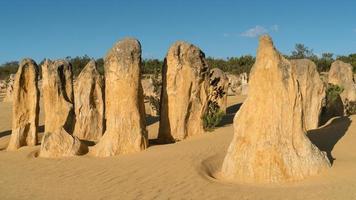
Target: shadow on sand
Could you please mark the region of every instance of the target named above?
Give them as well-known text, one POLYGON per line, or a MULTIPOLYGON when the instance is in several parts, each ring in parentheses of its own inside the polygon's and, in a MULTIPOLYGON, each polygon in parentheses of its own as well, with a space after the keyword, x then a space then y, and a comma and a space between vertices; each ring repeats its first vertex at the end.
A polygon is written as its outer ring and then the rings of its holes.
POLYGON ((234 117, 237 112, 240 108, 242 104, 243 103, 237 103, 239 104, 235 104, 230 106, 226 109, 226 114, 222 119, 218 126, 218 127, 222 127, 226 125, 232 124, 233 122, 234 117))
MULTIPOLYGON (((12 130, 8 130, 6 131, 0 132, 0 138, 3 137, 10 135, 11 135, 12 130)), ((38 133, 44 132, 44 125, 40 126, 38 128, 38 133)))
POLYGON ((7 130, 7 131, 0 132, 0 138, 11 134, 12 131, 11 130, 7 130))
POLYGON ((321 151, 325 151, 330 162, 332 164, 335 159, 332 155, 332 151, 337 142, 344 136, 347 130, 351 123, 351 120, 347 117, 340 117, 332 119, 332 121, 325 126, 321 128, 313 130, 309 130, 307 133, 307 136, 314 145, 318 147, 321 151))

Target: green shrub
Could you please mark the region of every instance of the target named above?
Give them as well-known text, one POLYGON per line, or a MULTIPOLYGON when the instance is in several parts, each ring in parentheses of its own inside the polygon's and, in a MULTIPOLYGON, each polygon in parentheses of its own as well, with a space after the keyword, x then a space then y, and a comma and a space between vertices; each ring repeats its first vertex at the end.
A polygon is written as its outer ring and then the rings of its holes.
POLYGON ((208 108, 206 113, 203 117, 203 126, 206 131, 211 131, 220 123, 222 119, 225 114, 224 112, 220 110, 218 105, 214 102, 208 102, 208 108))
POLYGON ((327 104, 331 104, 337 100, 337 99, 343 91, 344 90, 341 86, 330 84, 329 83, 326 91, 326 96, 327 104))
POLYGON ((160 72, 159 70, 155 70, 153 76, 152 75, 148 75, 148 79, 149 78, 152 80, 152 84, 154 88, 154 94, 157 94, 153 96, 146 96, 143 98, 149 102, 150 106, 158 116, 160 113, 160 97, 161 96, 157 95, 161 93, 162 81, 160 77, 160 72))

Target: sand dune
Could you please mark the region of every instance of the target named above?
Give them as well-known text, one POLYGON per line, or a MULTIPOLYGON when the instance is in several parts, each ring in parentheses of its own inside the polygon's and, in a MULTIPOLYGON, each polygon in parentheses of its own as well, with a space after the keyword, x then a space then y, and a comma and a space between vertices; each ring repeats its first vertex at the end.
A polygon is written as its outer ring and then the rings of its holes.
MULTIPOLYGON (((0 199, 270 199, 343 199, 356 199, 356 116, 335 118, 319 129, 309 131, 308 136, 320 149, 326 151, 333 162, 332 168, 317 176, 298 182, 280 185, 252 185, 227 183, 215 178, 219 169, 233 134, 232 125, 231 125, 234 114, 238 109, 243 99, 242 97, 228 97, 228 114, 223 121, 223 125, 212 132, 174 144, 164 145, 153 145, 143 152, 135 154, 105 158, 95 158, 88 155, 77 157, 58 159, 44 159, 35 157, 39 147, 24 147, 16 152, 4 152, 11 132, 11 103, 0 103, 0 156, 0 199)), ((152 144, 157 136, 158 123, 156 118, 150 118, 148 128, 152 144)), ((43 126, 43 114, 39 120, 43 126)))

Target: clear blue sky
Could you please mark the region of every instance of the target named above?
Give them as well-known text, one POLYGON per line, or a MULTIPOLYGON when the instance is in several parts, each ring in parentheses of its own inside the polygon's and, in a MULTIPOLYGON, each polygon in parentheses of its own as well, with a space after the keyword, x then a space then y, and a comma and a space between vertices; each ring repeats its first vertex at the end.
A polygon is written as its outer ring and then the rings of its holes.
POLYGON ((207 0, 203 1, 197 0, 131 0, 123 1, 65 0, 0 0, 0 63, 13 60, 18 60, 25 57, 32 57, 38 62, 44 58, 49 58, 53 59, 86 54, 96 58, 104 56, 109 48, 118 40, 126 36, 132 36, 137 38, 141 41, 144 58, 163 58, 171 44, 177 40, 185 40, 198 46, 209 56, 224 58, 249 54, 255 55, 258 34, 268 32, 273 38, 276 46, 282 53, 290 53, 296 43, 302 43, 313 49, 315 53, 330 52, 337 54, 347 54, 356 52, 356 0, 315 0, 283 1, 271 0, 265 1, 247 0, 241 1, 207 0))

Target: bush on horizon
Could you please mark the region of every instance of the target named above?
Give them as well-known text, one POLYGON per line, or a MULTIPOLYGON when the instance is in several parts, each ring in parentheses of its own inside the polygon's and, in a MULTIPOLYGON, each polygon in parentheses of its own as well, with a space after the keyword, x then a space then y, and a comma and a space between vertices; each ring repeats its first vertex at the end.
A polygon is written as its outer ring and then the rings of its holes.
MULTIPOLYGON (((318 72, 325 72, 329 71, 331 64, 336 60, 340 60, 344 62, 349 63, 353 66, 353 72, 356 73, 356 53, 345 55, 334 56, 334 53, 323 53, 319 56, 313 53, 313 49, 308 48, 303 44, 296 44, 294 49, 290 55, 285 55, 286 58, 291 59, 299 59, 306 58, 312 60, 316 64, 318 72)), ((206 58, 207 63, 210 68, 219 68, 224 71, 234 74, 249 73, 255 61, 255 57, 248 55, 244 55, 239 57, 227 57, 226 59, 210 57, 206 58)), ((154 74, 158 72, 162 73, 161 72, 163 64, 163 60, 151 58, 147 59, 142 59, 142 74, 154 74)), ((78 76, 81 71, 89 61, 92 58, 87 55, 82 56, 71 57, 69 56, 64 59, 68 60, 72 65, 74 77, 78 76)), ((19 61, 11 61, 0 65, 0 79, 4 79, 8 78, 10 74, 13 74, 17 72, 19 61)), ((104 62, 103 58, 96 59, 98 70, 101 74, 104 74, 104 62)), ((44 59, 37 65, 42 66, 44 59)))

